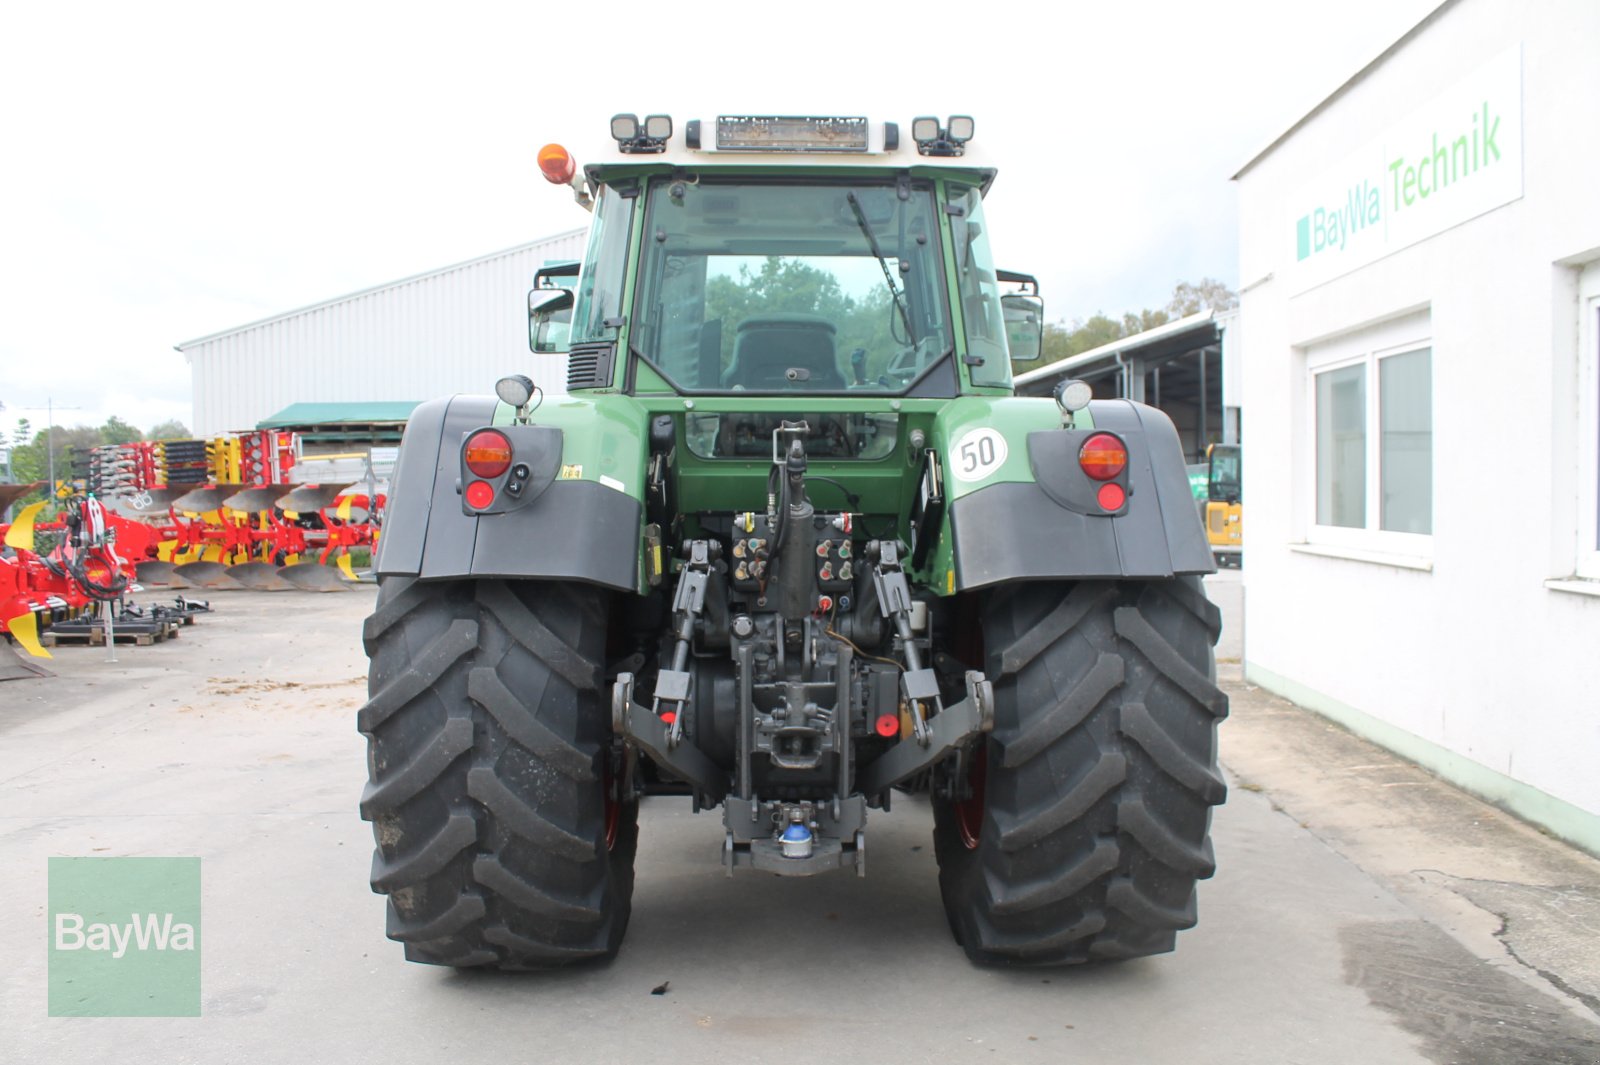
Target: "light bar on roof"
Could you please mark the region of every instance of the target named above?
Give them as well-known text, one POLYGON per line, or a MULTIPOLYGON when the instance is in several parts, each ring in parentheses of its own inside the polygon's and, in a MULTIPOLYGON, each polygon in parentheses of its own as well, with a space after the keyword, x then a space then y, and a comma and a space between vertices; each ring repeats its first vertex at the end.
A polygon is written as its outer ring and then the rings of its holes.
POLYGON ((868 151, 868 123, 865 117, 775 116, 719 116, 717 120, 716 147, 718 151, 864 153, 868 151))

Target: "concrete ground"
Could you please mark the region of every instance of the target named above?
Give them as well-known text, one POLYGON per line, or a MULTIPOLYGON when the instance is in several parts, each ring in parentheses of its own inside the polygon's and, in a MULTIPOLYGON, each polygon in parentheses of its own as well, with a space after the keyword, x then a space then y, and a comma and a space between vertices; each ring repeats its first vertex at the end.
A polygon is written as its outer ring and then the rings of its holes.
POLYGON ((365 753, 353 721, 365 689, 358 625, 371 606, 371 589, 321 596, 293 592, 216 594, 217 611, 167 645, 121 649, 113 666, 102 649, 58 648, 55 678, 0 684, 0 1062, 628 1061, 734 1058, 747 1062, 834 1061, 1446 1063, 1600 1063, 1600 865, 1307 713, 1237 682, 1237 574, 1210 580, 1231 622, 1218 655, 1234 701, 1221 744, 1233 791, 1214 821, 1219 874, 1201 888, 1200 922, 1168 956, 1091 969, 997 972, 973 968, 950 938, 939 902, 927 804, 906 800, 869 824, 870 876, 788 880, 753 874, 725 880, 718 865, 719 819, 674 800, 650 800, 644 808, 633 921, 621 956, 611 965, 543 976, 464 973, 407 964, 383 934, 383 901, 367 889, 372 836, 356 813, 365 753), (203 1016, 189 1019, 51 1019, 46 1012, 46 858, 59 855, 199 855, 203 871, 203 1016))
POLYGON ((1244 655, 1244 588, 1241 571, 1237 569, 1223 569, 1204 579, 1207 594, 1223 613, 1223 630, 1215 650, 1216 658, 1222 674, 1227 675, 1229 666, 1241 666, 1244 655))

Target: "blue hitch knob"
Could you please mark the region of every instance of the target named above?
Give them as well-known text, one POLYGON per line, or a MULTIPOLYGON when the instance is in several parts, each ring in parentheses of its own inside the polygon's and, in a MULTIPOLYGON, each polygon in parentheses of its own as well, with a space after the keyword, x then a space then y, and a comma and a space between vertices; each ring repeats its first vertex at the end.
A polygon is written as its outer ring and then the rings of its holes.
POLYGON ((804 823, 792 822, 783 832, 780 838, 780 844, 783 855, 788 858, 806 858, 811 856, 813 847, 813 836, 809 828, 804 823))

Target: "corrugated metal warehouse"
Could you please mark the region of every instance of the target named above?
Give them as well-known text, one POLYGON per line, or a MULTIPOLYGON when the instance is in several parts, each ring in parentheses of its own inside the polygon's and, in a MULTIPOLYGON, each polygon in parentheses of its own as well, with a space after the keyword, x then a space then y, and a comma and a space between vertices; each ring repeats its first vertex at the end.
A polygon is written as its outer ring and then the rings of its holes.
POLYGON ((198 436, 251 428, 293 404, 304 402, 419 401, 457 392, 490 392, 497 378, 511 371, 527 372, 546 387, 564 391, 565 354, 534 355, 528 347, 526 297, 536 271, 549 262, 582 258, 584 230, 575 230, 176 345, 191 365, 194 430, 198 436))

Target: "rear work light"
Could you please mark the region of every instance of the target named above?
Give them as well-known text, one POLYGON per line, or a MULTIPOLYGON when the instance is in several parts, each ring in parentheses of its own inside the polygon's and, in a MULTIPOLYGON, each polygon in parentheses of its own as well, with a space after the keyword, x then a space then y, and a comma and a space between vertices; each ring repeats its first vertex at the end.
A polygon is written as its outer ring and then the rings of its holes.
POLYGON ((1108 481, 1119 476, 1126 469, 1128 457, 1126 447, 1122 440, 1111 433, 1095 433, 1087 439, 1080 450, 1079 461, 1084 473, 1095 480, 1108 481))
POLYGON ((465 445, 463 457, 467 468, 478 477, 491 479, 503 475, 511 464, 512 452, 510 441, 504 434, 494 430, 480 430, 469 437, 465 445))

